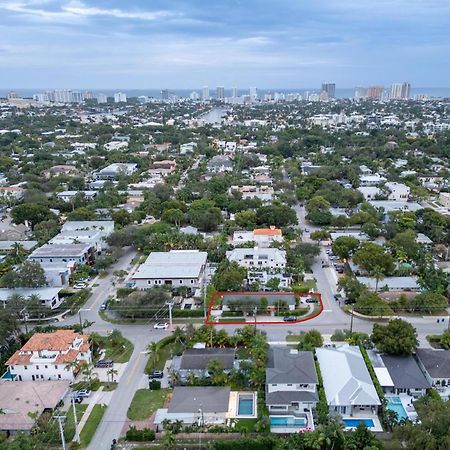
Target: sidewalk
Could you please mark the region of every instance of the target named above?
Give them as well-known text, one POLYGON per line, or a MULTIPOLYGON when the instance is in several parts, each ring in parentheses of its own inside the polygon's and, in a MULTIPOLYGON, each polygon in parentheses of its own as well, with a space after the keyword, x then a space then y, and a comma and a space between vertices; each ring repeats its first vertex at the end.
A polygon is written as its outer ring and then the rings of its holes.
MULTIPOLYGON (((88 405, 88 406, 83 415, 80 421, 79 421, 77 429, 78 429, 78 434, 80 435, 82 430, 88 419, 94 407, 98 402, 103 390, 103 386, 99 386, 101 387, 96 391, 88 405)), ((75 435, 74 438, 75 440, 75 435)))

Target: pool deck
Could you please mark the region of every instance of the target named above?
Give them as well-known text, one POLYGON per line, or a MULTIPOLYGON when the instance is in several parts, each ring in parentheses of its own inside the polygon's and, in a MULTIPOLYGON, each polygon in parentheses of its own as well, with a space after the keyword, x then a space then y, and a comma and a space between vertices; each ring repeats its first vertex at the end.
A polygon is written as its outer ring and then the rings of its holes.
MULTIPOLYGON (((294 426, 289 427, 271 426, 270 431, 271 433, 280 434, 301 433, 310 432, 315 430, 314 419, 311 411, 306 412, 308 413, 304 413, 306 416, 307 422, 305 426, 297 427, 292 427, 294 426)), ((270 416, 280 417, 285 416, 289 416, 292 414, 270 414, 270 416)))
POLYGON ((401 394, 397 395, 392 395, 386 396, 386 399, 393 398, 399 398, 407 416, 410 421, 415 422, 418 420, 418 416, 414 406, 413 403, 414 399, 412 396, 405 394, 401 394))
POLYGON ((225 418, 257 418, 257 393, 252 391, 231 391, 229 399, 228 411, 225 418), (253 397, 253 414, 249 415, 242 415, 238 414, 239 399, 239 395, 247 396, 252 395, 253 397))
MULTIPOLYGON (((352 419, 356 420, 361 419, 369 419, 373 421, 374 425, 374 427, 369 428, 370 431, 377 432, 382 432, 383 428, 379 419, 377 415, 371 414, 366 411, 362 411, 359 413, 354 413, 352 416, 348 415, 343 415, 342 418, 345 419, 352 419)), ((351 430, 355 428, 356 427, 345 427, 346 430, 351 430)))

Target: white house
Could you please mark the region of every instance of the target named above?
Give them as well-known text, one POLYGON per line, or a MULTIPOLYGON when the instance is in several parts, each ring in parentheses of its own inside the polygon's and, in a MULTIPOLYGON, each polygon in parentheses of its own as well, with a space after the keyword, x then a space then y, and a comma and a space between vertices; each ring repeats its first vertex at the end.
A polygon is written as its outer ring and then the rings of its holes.
POLYGON ((266 403, 271 419, 271 431, 289 432, 297 432, 299 428, 314 428, 312 410, 317 405, 318 399, 317 387, 318 381, 314 360, 313 353, 306 351, 300 351, 284 347, 275 347, 269 349, 266 371, 266 403), (290 420, 282 421, 284 426, 278 426, 278 421, 272 418, 281 416, 287 419, 295 417, 304 419, 303 425, 298 427, 293 419, 292 426, 288 426, 290 420))
POLYGON ((137 164, 133 163, 113 163, 102 169, 96 174, 96 178, 101 179, 117 179, 122 175, 129 176, 137 171, 137 164))
POLYGON ((237 248, 226 252, 227 258, 231 261, 235 261, 241 266, 251 269, 284 269, 286 266, 286 251, 275 248, 263 248, 255 247, 253 248, 237 248))
POLYGON ((35 333, 23 347, 12 355, 6 363, 9 372, 12 378, 19 381, 60 380, 66 380, 73 381, 80 368, 83 364, 90 364, 92 361, 90 348, 88 340, 88 336, 79 334, 72 330, 58 330, 52 333, 35 333), (69 364, 79 362, 79 367, 69 367, 69 364))
MULTIPOLYGON (((21 296, 26 300, 31 296, 35 296, 39 297, 41 304, 51 309, 57 308, 61 303, 61 299, 59 295, 61 288, 55 287, 42 287, 38 288, 18 288, 12 289, 4 288, 0 288, 0 302, 2 302, 4 307, 9 300, 12 295, 17 294, 21 296)), ((47 271, 46 274, 47 277, 47 271)))
POLYGON ((352 416, 356 413, 364 412, 367 414, 375 415, 377 410, 381 403, 359 348, 357 346, 341 345, 343 346, 316 348, 316 354, 323 380, 323 384, 327 401, 330 411, 334 411, 346 417, 352 416))
POLYGON ((395 182, 389 182, 384 185, 384 186, 389 192, 388 196, 388 200, 393 201, 407 201, 410 195, 410 188, 404 184, 395 182))
POLYGON ((77 243, 63 244, 53 243, 48 243, 35 250, 29 255, 28 259, 32 261, 40 263, 43 267, 48 266, 68 267, 69 265, 80 264, 93 264, 95 260, 95 250, 92 244, 77 243))
POLYGON ((169 252, 151 252, 144 264, 142 264, 132 278, 137 288, 142 290, 151 288, 155 286, 170 286, 174 289, 180 287, 186 287, 192 290, 202 287, 204 278, 207 260, 207 252, 203 252, 196 250, 172 250, 169 252))
POLYGON ((90 191, 63 191, 56 194, 57 198, 62 200, 67 203, 73 200, 76 196, 80 194, 84 196, 84 198, 88 200, 92 200, 98 193, 97 191, 88 190, 90 191))
POLYGON ((360 178, 359 182, 360 186, 377 186, 385 182, 386 182, 386 178, 376 173, 377 174, 369 175, 364 175, 360 176, 360 178))
POLYGON ((249 242, 253 242, 259 247, 268 247, 274 242, 283 242, 282 230, 274 227, 269 228, 255 229, 252 231, 238 231, 234 232, 233 237, 233 245, 238 245, 249 242))

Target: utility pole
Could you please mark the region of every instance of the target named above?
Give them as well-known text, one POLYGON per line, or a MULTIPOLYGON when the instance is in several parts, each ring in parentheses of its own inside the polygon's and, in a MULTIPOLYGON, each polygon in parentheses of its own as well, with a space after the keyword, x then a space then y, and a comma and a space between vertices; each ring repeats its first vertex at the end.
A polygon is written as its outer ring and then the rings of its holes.
POLYGON ((76 397, 72 396, 71 401, 72 401, 73 413, 74 417, 75 435, 75 439, 78 444, 80 443, 80 437, 78 427, 77 415, 76 411, 75 398, 76 397))
POLYGON ((60 431, 62 446, 62 450, 66 450, 66 444, 64 434, 63 421, 65 420, 66 416, 65 416, 60 415, 52 417, 58 421, 60 431))
POLYGON ((351 315, 350 332, 350 336, 353 332, 353 318, 354 308, 354 304, 352 304, 351 311, 351 315))
POLYGON ((169 326, 171 330, 172 328, 172 314, 173 302, 168 302, 167 304, 169 311, 169 326))
POLYGON ((254 309, 254 321, 255 319, 254 325, 255 329, 255 333, 256 335, 257 325, 257 306, 255 306, 254 309))
POLYGON ((81 317, 81 313, 79 309, 78 313, 79 319, 80 329, 80 333, 83 334, 83 326, 81 317))

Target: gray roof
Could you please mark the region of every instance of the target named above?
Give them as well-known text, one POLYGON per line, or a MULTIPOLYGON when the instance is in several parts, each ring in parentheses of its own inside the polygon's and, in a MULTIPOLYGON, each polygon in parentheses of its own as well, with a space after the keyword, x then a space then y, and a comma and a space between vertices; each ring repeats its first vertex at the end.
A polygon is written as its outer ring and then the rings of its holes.
POLYGON ((380 401, 361 353, 357 346, 342 345, 334 348, 316 348, 316 354, 320 367, 326 396, 328 405, 335 406, 362 405, 367 406, 381 405, 380 401))
MULTIPOLYGON (((420 289, 417 277, 412 276, 398 277, 387 277, 380 280, 378 284, 378 288, 382 288, 385 286, 392 290, 401 289, 420 289)), ((366 286, 370 289, 375 289, 376 285, 376 279, 371 277, 356 277, 358 281, 366 286)))
POLYGON ((414 212, 423 208, 421 205, 415 202, 398 201, 380 200, 369 200, 369 204, 376 208, 383 208, 386 213, 391 212, 389 211, 405 210, 414 212))
POLYGON ((195 348, 185 350, 181 358, 180 370, 205 370, 212 359, 218 359, 222 364, 224 369, 232 369, 235 358, 235 350, 228 348, 214 348, 194 349, 195 348))
POLYGON ((206 264, 207 256, 207 252, 201 252, 197 250, 173 250, 169 252, 152 252, 144 263, 139 268, 132 279, 145 279, 149 278, 153 279, 176 278, 196 278, 200 275, 202 267, 206 264))
POLYGON ((205 413, 221 413, 228 411, 230 391, 230 387, 212 387, 200 386, 198 387, 174 387, 173 394, 168 409, 168 413, 197 413, 200 409, 205 413))
POLYGON ((419 367, 415 359, 411 356, 382 355, 381 357, 385 365, 389 372, 395 388, 408 389, 408 388, 417 389, 426 389, 432 387, 419 367))
POLYGON ((55 257, 78 257, 84 254, 89 250, 92 245, 83 243, 84 244, 61 244, 45 244, 31 253, 30 258, 55 257))
POLYGON ((266 371, 266 383, 296 383, 301 384, 318 383, 317 375, 312 352, 306 351, 296 351, 292 349, 283 347, 269 348, 268 357, 268 361, 266 371))
POLYGON ((32 249, 34 247, 38 245, 38 241, 23 241, 17 240, 19 241, 10 240, 12 241, 0 241, 0 251, 8 251, 13 249, 14 244, 20 244, 23 248, 24 250, 28 251, 32 249))
POLYGON ((318 396, 316 392, 304 391, 278 391, 276 392, 266 393, 266 405, 284 405, 289 404, 293 402, 318 402, 318 396))
POLYGON ((32 295, 37 295, 42 301, 48 300, 52 300, 61 291, 62 287, 41 287, 37 288, 17 288, 13 289, 5 288, 0 288, 0 301, 5 301, 13 295, 16 294, 20 295, 26 299, 32 295))
POLYGON ((450 378, 450 350, 437 350, 420 348, 416 350, 416 355, 419 360, 431 378, 450 378))

